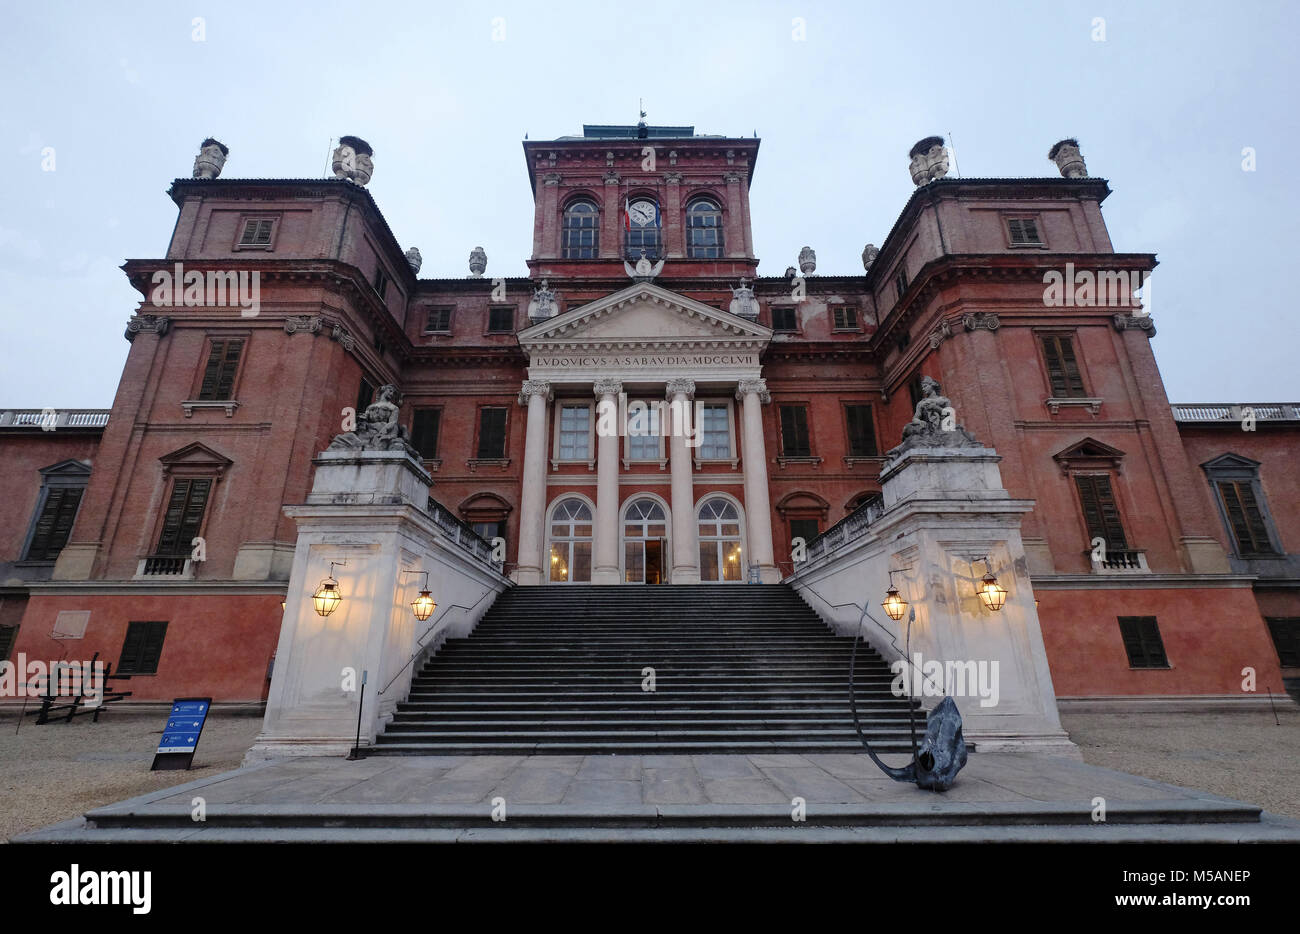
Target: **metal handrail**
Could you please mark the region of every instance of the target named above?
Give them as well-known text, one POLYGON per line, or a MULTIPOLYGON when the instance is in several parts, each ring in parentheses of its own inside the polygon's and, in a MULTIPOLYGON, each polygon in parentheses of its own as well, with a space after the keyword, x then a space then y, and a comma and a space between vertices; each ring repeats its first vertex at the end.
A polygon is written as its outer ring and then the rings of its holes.
POLYGON ((408 666, 414 661, 425 648, 424 640, 437 628, 445 624, 445 610, 457 608, 470 612, 489 594, 497 592, 489 588, 480 597, 473 606, 467 607, 456 604, 450 605, 444 608, 444 612, 436 623, 430 625, 417 640, 417 649, 398 669, 396 673, 384 687, 377 692, 377 696, 383 695, 392 684, 406 671, 408 666))

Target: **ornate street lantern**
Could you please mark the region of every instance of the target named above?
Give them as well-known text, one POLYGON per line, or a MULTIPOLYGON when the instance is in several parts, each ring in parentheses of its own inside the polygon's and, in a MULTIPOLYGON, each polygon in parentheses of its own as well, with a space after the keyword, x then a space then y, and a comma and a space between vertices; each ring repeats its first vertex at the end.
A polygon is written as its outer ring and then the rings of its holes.
POLYGON ((892 575, 895 571, 890 571, 890 585, 886 593, 885 599, 881 605, 888 617, 896 621, 901 620, 909 605, 907 601, 900 596, 898 589, 893 585, 892 575))
POLYGON ((330 562, 330 572, 328 577, 322 580, 312 598, 315 610, 321 617, 328 617, 338 606, 342 598, 339 589, 339 583, 333 576, 333 568, 337 565, 346 565, 346 562, 330 562))
POLYGON ((987 556, 983 558, 986 565, 986 574, 977 589, 980 600, 990 611, 999 611, 1005 603, 1007 596, 1007 590, 999 584, 997 578, 991 571, 987 556))
POLYGON ((417 621, 426 621, 436 609, 437 605, 431 596, 431 592, 428 588, 428 571, 407 573, 424 573, 424 589, 422 589, 416 599, 410 604, 417 621))

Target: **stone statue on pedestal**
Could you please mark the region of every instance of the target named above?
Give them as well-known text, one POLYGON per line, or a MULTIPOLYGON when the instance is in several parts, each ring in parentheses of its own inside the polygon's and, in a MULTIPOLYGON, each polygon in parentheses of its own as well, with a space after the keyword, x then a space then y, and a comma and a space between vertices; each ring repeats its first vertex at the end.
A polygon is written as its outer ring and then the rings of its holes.
POLYGON ((395 386, 387 383, 379 389, 377 398, 357 418, 357 424, 354 430, 336 435, 326 450, 389 451, 401 451, 418 459, 420 454, 411 446, 406 430, 398 421, 399 408, 397 404, 399 395, 395 386))
POLYGON ((943 447, 948 448, 983 447, 970 432, 955 423, 955 415, 950 399, 941 395, 940 383, 928 376, 924 376, 921 383, 922 397, 916 405, 913 418, 903 430, 902 443, 888 452, 888 456, 894 456, 914 447, 943 447))

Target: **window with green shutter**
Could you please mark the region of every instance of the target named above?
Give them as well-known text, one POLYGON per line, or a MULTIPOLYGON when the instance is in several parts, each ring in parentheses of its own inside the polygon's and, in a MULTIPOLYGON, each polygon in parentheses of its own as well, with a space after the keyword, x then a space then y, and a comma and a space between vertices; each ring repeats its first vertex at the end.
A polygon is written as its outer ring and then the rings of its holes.
POLYGON ((7 661, 10 657, 14 645, 15 645, 19 627, 15 625, 7 625, 5 626, 0 626, 0 662, 7 661))
POLYGON ((67 541, 84 491, 84 487, 51 487, 46 490, 45 499, 24 559, 34 561, 51 561, 56 559, 67 541))
POLYGON ((849 445, 849 455, 855 457, 866 457, 877 456, 878 452, 874 431, 871 406, 864 404, 851 404, 845 406, 849 445))
POLYGON ((1068 398, 1083 397, 1087 395, 1082 379, 1071 337, 1067 335, 1045 335, 1041 339, 1052 398, 1068 398))
POLYGON ((205 367, 198 399, 203 400, 225 401, 233 399, 233 387, 244 342, 243 339, 213 339, 210 343, 209 356, 205 367))
MULTIPOLYGON (((1294 668, 1300 667, 1300 618, 1268 618, 1266 621, 1278 655, 1281 667, 1294 668)), ((0 660, 4 657, 2 648, 0 648, 0 660)))
POLYGON ((780 409, 780 415, 782 434, 782 454, 788 457, 806 457, 811 455, 806 406, 782 405, 780 409))
POLYGON ((440 424, 441 408, 419 408, 414 410, 412 423, 411 440, 412 445, 420 452, 422 458, 427 460, 436 459, 440 424))
POLYGON ((1253 482, 1249 480, 1218 480, 1216 486, 1240 556, 1276 554, 1270 538, 1260 506, 1255 495, 1253 482))
POLYGON ((164 518, 163 525, 154 554, 161 556, 176 556, 190 554, 192 547, 192 541, 199 533, 212 485, 212 479, 179 478, 174 481, 172 491, 164 518))
POLYGON ((1109 551, 1127 551, 1128 545, 1121 519, 1108 475, 1079 474, 1074 476, 1085 520, 1089 542, 1099 537, 1104 540, 1109 551))
POLYGON ((1130 668, 1169 668, 1156 617, 1118 617, 1123 644, 1127 654, 1130 668))
POLYGON ((500 407, 485 407, 480 410, 480 426, 477 459, 500 459, 505 457, 505 432, 507 409, 500 407))
POLYGON ((164 621, 154 621, 134 622, 129 623, 121 655, 115 674, 155 674, 158 668, 168 623, 164 621))

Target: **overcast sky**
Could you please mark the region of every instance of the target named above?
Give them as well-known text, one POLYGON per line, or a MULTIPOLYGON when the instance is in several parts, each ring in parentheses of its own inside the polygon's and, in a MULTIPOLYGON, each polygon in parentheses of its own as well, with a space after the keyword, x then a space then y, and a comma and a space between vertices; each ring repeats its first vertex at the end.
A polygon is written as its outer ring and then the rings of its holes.
POLYGON ((6 66, 0 154, 0 311, 5 321, 0 407, 109 407, 129 346, 121 334, 138 297, 118 268, 125 259, 163 256, 177 213, 165 192, 173 177, 189 177, 199 141, 211 134, 231 147, 224 178, 325 176, 331 138, 358 134, 375 148, 372 191, 400 243, 423 251, 423 276, 464 276, 471 247, 486 247, 489 275, 527 275, 533 208, 520 141, 581 133, 582 123, 634 123, 642 96, 652 124, 694 124, 697 132, 762 137, 751 200, 760 273, 779 275, 805 243, 816 248, 821 274, 860 274, 863 243, 881 243, 911 192, 906 152, 921 136, 951 134, 961 176, 1057 176, 1045 153, 1062 136, 1078 137, 1090 174, 1108 179, 1114 192, 1102 207, 1116 250, 1159 254, 1151 307, 1158 325, 1154 348, 1172 401, 1300 401, 1292 288, 1300 188, 1296 41, 1300 4, 1287 2, 783 3, 238 3, 7 3, 0 45, 6 66), (1256 171, 1242 171, 1246 147, 1255 150, 1256 171), (54 149, 54 171, 43 171, 46 147, 54 149))

